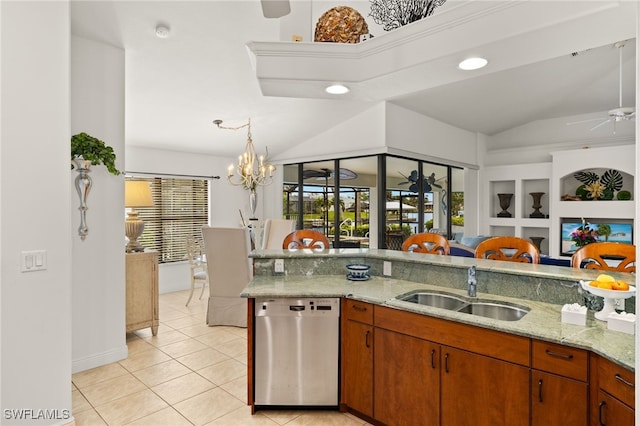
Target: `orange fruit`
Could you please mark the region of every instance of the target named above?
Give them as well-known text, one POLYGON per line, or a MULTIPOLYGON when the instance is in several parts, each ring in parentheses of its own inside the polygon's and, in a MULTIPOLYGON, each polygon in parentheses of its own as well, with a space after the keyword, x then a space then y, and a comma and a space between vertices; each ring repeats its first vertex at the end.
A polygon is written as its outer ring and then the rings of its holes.
POLYGON ((626 282, 621 280, 613 283, 613 290, 626 291, 630 290, 629 289, 629 284, 626 282))
POLYGON ((594 280, 589 283, 589 286, 598 287, 599 283, 597 280, 594 280))
POLYGON ((599 274, 596 280, 600 282, 615 282, 615 279, 611 276, 607 274, 599 274))
POLYGON ((598 288, 612 290, 613 288, 613 283, 615 282, 611 282, 599 281, 598 284, 598 288))

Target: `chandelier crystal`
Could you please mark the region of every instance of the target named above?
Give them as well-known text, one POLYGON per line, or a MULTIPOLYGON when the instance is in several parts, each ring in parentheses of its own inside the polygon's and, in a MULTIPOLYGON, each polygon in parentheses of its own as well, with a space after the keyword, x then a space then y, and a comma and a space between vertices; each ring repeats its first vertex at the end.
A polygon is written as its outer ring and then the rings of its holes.
POLYGON ((253 143, 251 133, 251 121, 249 117, 248 123, 238 127, 226 127, 222 126, 222 120, 214 120, 213 122, 219 128, 227 130, 238 130, 246 127, 248 129, 247 136, 247 143, 244 152, 238 156, 238 161, 236 165, 232 164, 228 167, 228 172, 227 179, 232 185, 241 186, 248 190, 253 191, 259 186, 265 186, 271 184, 273 180, 273 173, 276 169, 275 166, 267 162, 268 150, 265 150, 265 155, 257 156, 253 143))

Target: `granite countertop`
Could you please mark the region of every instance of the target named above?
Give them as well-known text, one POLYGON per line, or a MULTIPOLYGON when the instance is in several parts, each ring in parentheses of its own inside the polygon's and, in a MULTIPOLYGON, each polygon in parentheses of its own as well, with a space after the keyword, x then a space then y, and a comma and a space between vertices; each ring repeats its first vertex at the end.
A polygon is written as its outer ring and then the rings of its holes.
POLYGON ((528 307, 531 311, 518 321, 503 321, 406 302, 396 299, 396 297, 413 290, 438 290, 466 297, 465 290, 427 284, 381 276, 373 276, 367 281, 348 281, 345 275, 305 274, 301 275, 257 275, 241 295, 248 298, 273 297, 345 297, 375 304, 445 319, 467 324, 580 348, 590 350, 633 371, 635 370, 635 336, 607 329, 606 323, 595 319, 591 310, 588 314, 586 327, 561 322, 561 305, 479 292, 476 299, 487 299, 512 303, 528 307))

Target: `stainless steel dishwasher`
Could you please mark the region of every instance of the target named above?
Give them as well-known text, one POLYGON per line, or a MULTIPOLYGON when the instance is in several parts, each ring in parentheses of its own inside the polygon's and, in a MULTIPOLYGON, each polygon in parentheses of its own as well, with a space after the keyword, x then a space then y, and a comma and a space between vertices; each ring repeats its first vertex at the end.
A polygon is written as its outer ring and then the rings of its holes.
POLYGON ((338 406, 338 375, 340 298, 266 298, 255 300, 255 343, 254 364, 255 368, 254 385, 254 402, 256 406, 338 406))

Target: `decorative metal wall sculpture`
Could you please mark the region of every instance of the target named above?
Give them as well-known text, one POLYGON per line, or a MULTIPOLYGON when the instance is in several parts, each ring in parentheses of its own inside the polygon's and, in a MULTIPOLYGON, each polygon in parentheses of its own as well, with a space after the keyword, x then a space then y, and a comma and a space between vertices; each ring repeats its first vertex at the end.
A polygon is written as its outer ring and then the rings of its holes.
POLYGON ((375 23, 382 25, 385 31, 389 31, 400 27, 432 15, 436 7, 442 6, 447 0, 370 0, 371 7, 369 15, 373 18, 375 23))

